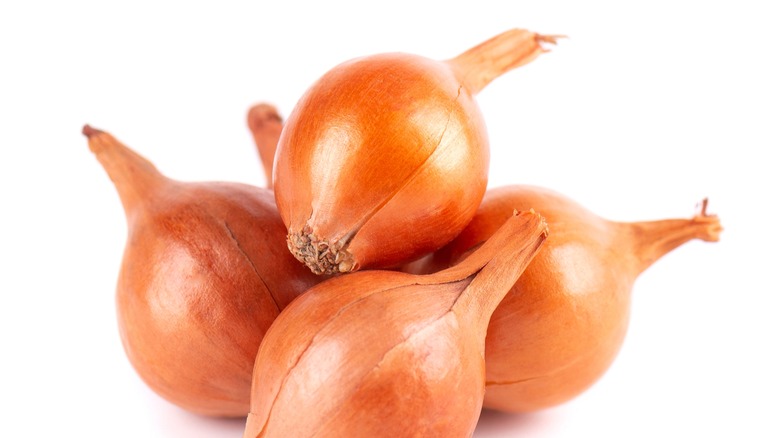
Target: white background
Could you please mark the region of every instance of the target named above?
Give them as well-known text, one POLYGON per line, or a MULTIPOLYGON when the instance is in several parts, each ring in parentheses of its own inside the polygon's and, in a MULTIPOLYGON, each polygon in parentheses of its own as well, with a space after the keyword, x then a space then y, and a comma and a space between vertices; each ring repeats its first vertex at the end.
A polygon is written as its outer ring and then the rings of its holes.
POLYGON ((513 26, 570 36, 548 54, 490 84, 478 97, 492 140, 491 186, 527 182, 556 189, 605 217, 622 221, 690 216, 701 197, 708 196, 726 228, 718 244, 692 242, 674 251, 643 274, 635 285, 631 327, 622 352, 608 373, 584 395, 562 406, 532 415, 484 414, 475 437, 601 437, 780 436, 776 418, 780 391, 778 351, 780 294, 778 283, 778 158, 780 110, 778 15, 767 1, 470 1, 397 1, 378 4, 332 0, 309 5, 283 1, 224 2, 218 7, 198 2, 13 2, 0 5, 0 348, 0 436, 157 437, 241 437, 244 423, 191 416, 162 400, 145 387, 126 360, 117 334, 113 293, 126 233, 124 215, 112 184, 89 151, 79 129, 86 123, 111 132, 157 164, 169 176, 184 180, 229 180, 263 185, 263 173, 245 123, 245 112, 254 102, 271 101, 287 116, 304 89, 331 66, 352 57, 386 51, 406 51, 442 60, 513 26))

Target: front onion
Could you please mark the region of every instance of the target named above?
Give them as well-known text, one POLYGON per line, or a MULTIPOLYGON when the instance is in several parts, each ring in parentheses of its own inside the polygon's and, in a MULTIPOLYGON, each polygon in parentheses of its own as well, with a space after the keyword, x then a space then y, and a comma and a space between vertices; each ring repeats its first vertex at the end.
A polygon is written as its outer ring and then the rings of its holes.
POLYGON ((544 218, 534 212, 511 212, 504 225, 486 243, 456 266, 433 274, 420 276, 384 270, 369 270, 329 279, 313 287, 293 301, 272 324, 258 351, 252 381, 251 409, 243 438, 348 437, 471 437, 478 419, 484 393, 484 341, 491 314, 548 237, 544 218))
POLYGON ((501 74, 531 61, 544 50, 542 43, 555 43, 555 38, 515 28, 503 33, 447 61, 438 61, 411 54, 389 53, 363 57, 340 64, 321 77, 299 100, 282 132, 275 159, 273 183, 278 207, 288 231, 288 246, 293 255, 317 274, 330 274, 368 268, 389 268, 420 257, 446 244, 462 230, 474 215, 486 189, 489 157, 486 127, 473 96, 501 74))

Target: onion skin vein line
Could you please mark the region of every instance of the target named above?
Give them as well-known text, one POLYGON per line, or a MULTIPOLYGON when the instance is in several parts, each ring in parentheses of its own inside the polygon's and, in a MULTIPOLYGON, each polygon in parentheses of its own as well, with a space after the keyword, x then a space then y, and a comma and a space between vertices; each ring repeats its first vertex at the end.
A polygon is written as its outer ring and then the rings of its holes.
POLYGON ((271 291, 263 278, 260 274, 255 264, 241 246, 227 222, 223 221, 224 226, 227 231, 230 238, 235 244, 237 248, 252 268, 254 273, 263 285, 266 290, 273 301, 277 309, 278 313, 281 313, 281 307, 277 301, 276 297, 274 295, 271 291))
POLYGON ((377 213, 389 203, 420 174, 425 167, 430 162, 432 157, 439 151, 443 139, 449 127, 453 112, 456 106, 456 102, 460 97, 463 84, 457 89, 457 94, 453 100, 445 125, 437 141, 436 145, 426 159, 414 169, 397 189, 392 192, 379 204, 356 223, 349 232, 344 235, 339 241, 342 245, 342 249, 346 249, 351 241, 364 225, 377 213))

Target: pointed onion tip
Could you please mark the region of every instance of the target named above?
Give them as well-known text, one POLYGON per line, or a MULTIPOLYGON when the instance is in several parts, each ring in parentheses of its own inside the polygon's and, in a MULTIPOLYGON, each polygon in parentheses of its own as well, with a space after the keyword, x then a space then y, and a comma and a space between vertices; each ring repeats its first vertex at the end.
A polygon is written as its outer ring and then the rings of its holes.
POLYGON ((89 125, 90 124, 85 124, 82 129, 82 134, 86 136, 87 138, 91 138, 93 136, 102 133, 102 131, 94 128, 89 125))
POLYGON ((282 117, 280 116, 276 107, 267 103, 260 103, 251 107, 248 113, 248 122, 251 127, 262 127, 266 122, 271 121, 282 122, 282 117))

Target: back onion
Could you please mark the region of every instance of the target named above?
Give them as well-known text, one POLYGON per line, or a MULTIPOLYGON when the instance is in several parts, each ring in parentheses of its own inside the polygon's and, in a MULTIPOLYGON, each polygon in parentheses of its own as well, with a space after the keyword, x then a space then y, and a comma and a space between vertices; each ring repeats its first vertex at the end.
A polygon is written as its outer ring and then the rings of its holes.
POLYGON ((668 252, 693 239, 717 242, 721 228, 719 217, 706 214, 706 199, 700 212, 691 219, 673 219, 627 223, 610 221, 597 216, 561 194, 538 187, 517 185, 489 190, 474 219, 456 239, 436 253, 406 269, 412 272, 430 272, 452 265, 493 234, 507 218, 507 209, 535 209, 547 219, 550 232, 548 240, 492 315, 486 338, 486 386, 485 407, 514 412, 532 411, 563 403, 587 389, 607 370, 621 347, 628 324, 631 290, 637 276, 668 252))

